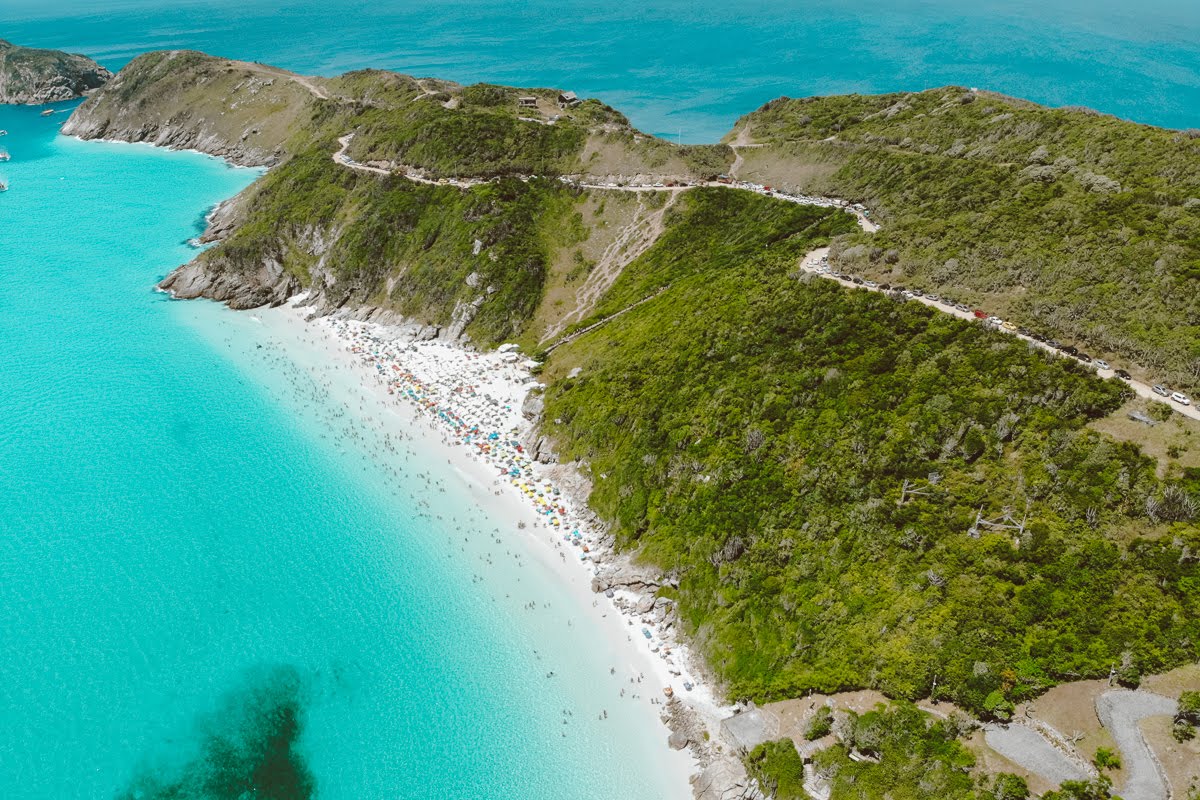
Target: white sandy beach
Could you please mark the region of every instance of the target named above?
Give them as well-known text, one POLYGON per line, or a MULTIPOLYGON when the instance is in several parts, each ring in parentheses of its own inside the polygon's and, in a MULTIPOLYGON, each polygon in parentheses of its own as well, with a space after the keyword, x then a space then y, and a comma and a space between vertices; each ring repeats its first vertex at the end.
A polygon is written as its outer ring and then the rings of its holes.
POLYGON ((646 725, 655 728, 649 738, 661 751, 655 758, 671 773, 680 797, 691 797, 688 779, 699 767, 688 750, 676 751, 667 746, 668 730, 661 722, 667 686, 711 726, 730 712, 716 700, 710 687, 692 670, 689 650, 647 614, 631 613, 639 597, 630 592, 616 591, 611 598, 591 590, 597 562, 613 557, 600 542, 600 533, 584 522, 590 516, 547 479, 550 470, 526 457, 519 443, 531 424, 521 415, 521 405, 536 380, 530 375, 525 356, 498 352, 479 354, 440 341, 414 342, 383 326, 335 318, 307 319, 308 310, 294 305, 249 312, 297 358, 297 363, 322 363, 339 376, 331 392, 352 412, 410 437, 417 450, 444 453, 456 476, 507 536, 507 542, 542 564, 569 592, 577 613, 613 653, 622 654, 621 668, 642 677, 635 695, 644 707, 646 725))

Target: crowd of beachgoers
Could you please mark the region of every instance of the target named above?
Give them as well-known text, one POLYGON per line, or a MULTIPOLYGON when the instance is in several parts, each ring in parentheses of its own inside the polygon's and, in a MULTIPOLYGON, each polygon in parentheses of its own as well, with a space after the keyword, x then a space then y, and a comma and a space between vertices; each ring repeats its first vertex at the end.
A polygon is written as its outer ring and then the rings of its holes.
MULTIPOLYGON (((534 527, 549 528, 563 562, 575 561, 592 576, 613 555, 583 502, 551 480, 548 469, 533 458, 522 442, 531 425, 521 411, 528 393, 539 384, 531 371, 538 363, 521 355, 515 345, 506 345, 493 352, 478 353, 437 340, 415 341, 393 328, 349 319, 323 318, 310 323, 326 327, 348 353, 375 376, 390 401, 410 406, 443 431, 443 441, 466 452, 492 472, 494 492, 508 490, 525 499, 539 518, 534 527)), ((677 640, 661 604, 653 603, 654 598, 619 588, 605 590, 603 597, 625 616, 631 640, 649 652, 668 697, 685 694, 707 708, 715 705, 710 691, 687 669, 690 661, 685 647, 677 640)))

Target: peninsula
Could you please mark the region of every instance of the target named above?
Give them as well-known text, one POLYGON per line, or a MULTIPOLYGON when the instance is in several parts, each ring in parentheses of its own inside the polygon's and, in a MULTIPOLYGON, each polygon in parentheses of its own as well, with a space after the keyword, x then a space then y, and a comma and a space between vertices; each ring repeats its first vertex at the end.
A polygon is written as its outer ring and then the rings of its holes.
POLYGON ((106 83, 113 76, 110 71, 86 56, 51 50, 21 47, 0 39, 0 104, 18 104, 35 105, 74 99, 85 95, 106 83))
POLYGON ((720 723, 678 701, 691 687, 672 687, 672 743, 698 755, 698 796, 853 797, 939 796, 997 798, 1185 797, 1197 775, 1190 691, 1200 689, 1200 429, 1181 401, 1138 399, 1135 387, 1169 381, 1179 395, 1199 384, 1200 136, 953 87, 901 94, 777 100, 742 118, 722 144, 681 147, 636 130, 617 109, 556 89, 469 85, 370 70, 321 79, 185 51, 141 55, 73 114, 65 133, 196 149, 269 170, 253 186, 211 213, 206 249, 159 284, 179 298, 207 297, 242 309, 298 302, 328 326, 400 402, 428 403, 430 344, 527 354, 538 387, 523 383, 525 428, 519 444, 479 438, 462 409, 437 405, 456 436, 493 466, 553 470, 596 517, 587 555, 595 589, 643 622, 646 639, 692 649, 695 670, 740 712, 720 723))

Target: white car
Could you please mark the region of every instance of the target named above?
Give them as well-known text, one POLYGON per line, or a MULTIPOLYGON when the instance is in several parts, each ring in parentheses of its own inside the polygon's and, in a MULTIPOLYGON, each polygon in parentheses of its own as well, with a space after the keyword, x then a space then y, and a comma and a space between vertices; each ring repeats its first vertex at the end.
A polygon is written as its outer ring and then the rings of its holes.
POLYGON ((1171 400, 1185 406, 1190 404, 1190 399, 1185 395, 1179 392, 1173 392, 1170 396, 1171 400))
POLYGON ((1105 370, 1110 369, 1109 365, 1105 360, 1099 359, 1095 359, 1093 363, 1099 369, 1105 370))

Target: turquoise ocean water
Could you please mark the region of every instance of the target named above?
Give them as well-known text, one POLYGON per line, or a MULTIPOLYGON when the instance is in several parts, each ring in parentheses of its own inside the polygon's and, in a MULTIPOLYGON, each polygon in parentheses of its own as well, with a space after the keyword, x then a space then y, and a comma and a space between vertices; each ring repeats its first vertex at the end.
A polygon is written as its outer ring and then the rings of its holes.
POLYGON ((198 798, 239 798, 226 779, 251 764, 322 798, 523 798, 663 797, 668 790, 645 744, 664 738, 648 711, 618 699, 629 675, 608 673, 622 656, 594 640, 583 625, 569 626, 572 602, 538 563, 517 563, 465 486, 436 453, 392 455, 248 316, 212 304, 172 302, 151 291, 156 278, 195 253, 183 241, 197 232, 205 209, 248 184, 255 174, 197 154, 159 152, 147 146, 81 142, 56 135, 58 121, 30 109, 0 108, 10 191, 0 195, 0 734, 0 798, 155 798, 182 782, 198 798))
MULTIPOLYGON (((150 290, 157 278, 195 253, 186 246, 210 206, 250 183, 254 174, 199 155, 58 138, 58 118, 0 106, 1 143, 15 158, 0 170, 13 189, 0 196, 0 798, 153 798, 181 784, 196 797, 239 797, 229 778, 248 763, 297 796, 311 786, 320 798, 659 798, 670 792, 645 744, 662 731, 644 724, 649 713, 614 700, 627 677, 608 673, 621 656, 569 621, 571 602, 544 568, 506 552, 466 485, 431 455, 392 454, 252 318, 207 303, 171 303, 150 290)), ((1200 9, 1193 0, 1026 0, 847 2, 668 2, 599 4, 332 0, 325 2, 109 0, 0 0, 0 38, 86 52, 115 68, 145 49, 185 46, 324 75, 370 65, 456 79, 565 86, 619 105, 643 128, 693 141, 715 141, 739 115, 777 95, 908 89, 950 83, 990 88, 1050 103, 1087 105, 1134 119, 1177 127, 1200 126, 1200 9)))

